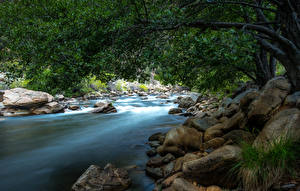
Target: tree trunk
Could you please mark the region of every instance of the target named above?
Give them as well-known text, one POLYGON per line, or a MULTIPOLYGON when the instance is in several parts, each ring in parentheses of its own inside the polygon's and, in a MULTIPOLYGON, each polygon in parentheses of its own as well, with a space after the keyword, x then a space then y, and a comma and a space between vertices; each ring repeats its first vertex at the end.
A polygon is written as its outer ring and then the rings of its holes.
POLYGON ((290 55, 290 59, 285 62, 282 62, 287 72, 288 77, 291 83, 292 83, 293 89, 295 91, 300 91, 300 50, 294 55, 290 55))

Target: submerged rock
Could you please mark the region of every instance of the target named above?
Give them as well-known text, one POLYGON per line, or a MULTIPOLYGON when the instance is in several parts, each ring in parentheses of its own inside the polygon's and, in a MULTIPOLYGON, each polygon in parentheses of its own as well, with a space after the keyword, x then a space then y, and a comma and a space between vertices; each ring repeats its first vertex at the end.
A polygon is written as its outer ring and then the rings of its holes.
POLYGON ((100 103, 99 105, 98 103, 99 107, 97 107, 91 111, 89 112, 94 113, 104 113, 108 114, 109 113, 113 113, 117 112, 116 108, 111 104, 113 103, 103 103, 103 105, 102 103, 100 107, 100 103))
POLYGON ((72 187, 72 191, 123 191, 127 189, 131 184, 131 181, 126 170, 118 168, 116 168, 111 164, 107 164, 103 169, 98 166, 94 165, 92 165, 83 173, 72 187))
POLYGON ((168 113, 169 114, 178 114, 183 112, 182 109, 178 108, 171 108, 168 113))

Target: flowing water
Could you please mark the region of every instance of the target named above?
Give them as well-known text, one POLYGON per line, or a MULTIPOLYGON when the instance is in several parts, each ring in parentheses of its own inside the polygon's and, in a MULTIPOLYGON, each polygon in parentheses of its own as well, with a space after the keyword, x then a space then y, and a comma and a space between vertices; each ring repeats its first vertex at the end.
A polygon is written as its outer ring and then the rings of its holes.
MULTIPOLYGON (((134 183, 130 189, 131 191, 148 191, 152 190, 154 186, 152 180, 146 176, 144 170, 145 164, 148 159, 145 153, 149 148, 146 143, 149 136, 154 133, 159 132, 164 132, 173 127, 183 122, 184 118, 179 116, 168 115, 168 110, 176 105, 171 103, 165 104, 161 104, 166 100, 159 100, 149 95, 149 100, 142 100, 138 97, 122 98, 118 100, 114 103, 119 113, 109 114, 91 114, 86 112, 93 108, 87 108, 78 112, 72 112, 35 116, 7 118, 0 118, 0 191, 52 191, 69 190, 78 177, 92 164, 103 166, 109 162, 119 167, 125 167, 131 165, 138 165, 138 169, 129 173, 134 183)), ((95 101, 88 103, 92 106, 95 101)))

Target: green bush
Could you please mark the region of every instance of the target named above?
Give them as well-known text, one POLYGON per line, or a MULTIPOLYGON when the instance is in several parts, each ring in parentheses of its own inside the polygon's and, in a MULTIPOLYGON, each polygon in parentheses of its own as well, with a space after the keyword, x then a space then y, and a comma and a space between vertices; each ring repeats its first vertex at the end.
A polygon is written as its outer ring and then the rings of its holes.
POLYGON ((269 145, 267 148, 265 145, 255 146, 247 144, 243 144, 242 149, 241 158, 233 168, 233 172, 237 173, 243 185, 244 190, 256 190, 267 191, 275 183, 279 181, 282 176, 286 174, 293 175, 294 168, 296 163, 300 156, 299 147, 300 149, 300 142, 295 142, 290 139, 286 138, 281 138, 280 140, 269 143, 269 145))
POLYGON ((148 87, 144 84, 140 84, 139 87, 142 91, 147 92, 148 92, 148 87))
POLYGON ((127 91, 127 85, 126 81, 122 80, 118 80, 117 79, 116 83, 115 87, 116 85, 116 90, 121 92, 126 91, 127 91))
POLYGON ((28 86, 29 80, 19 79, 17 79, 11 83, 9 87, 12 88, 27 88, 28 86))

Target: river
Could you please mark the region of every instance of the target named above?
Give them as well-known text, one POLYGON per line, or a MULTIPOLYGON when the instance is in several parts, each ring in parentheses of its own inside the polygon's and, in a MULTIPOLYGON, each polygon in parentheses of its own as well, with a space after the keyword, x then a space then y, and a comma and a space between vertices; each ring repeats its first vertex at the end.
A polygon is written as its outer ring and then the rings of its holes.
MULTIPOLYGON (((153 96, 148 96, 149 100, 143 100, 139 97, 122 97, 113 104, 119 112, 111 114, 92 114, 87 112, 93 108, 86 108, 81 111, 45 115, 7 118, 0 118, 0 190, 3 191, 62 191, 69 190, 78 177, 93 163, 102 167, 109 162, 119 167, 124 167, 132 165, 138 165, 138 169, 130 172, 130 176, 133 181, 130 191, 151 191, 154 186, 153 180, 146 176, 144 172, 145 164, 148 159, 145 153, 149 148, 146 143, 149 136, 154 133, 159 132, 165 132, 183 122, 184 117, 172 115, 168 115, 168 110, 176 105, 172 103, 165 103, 166 100, 157 99, 153 96)), ((91 107, 97 100, 92 100, 88 103, 91 107)))

